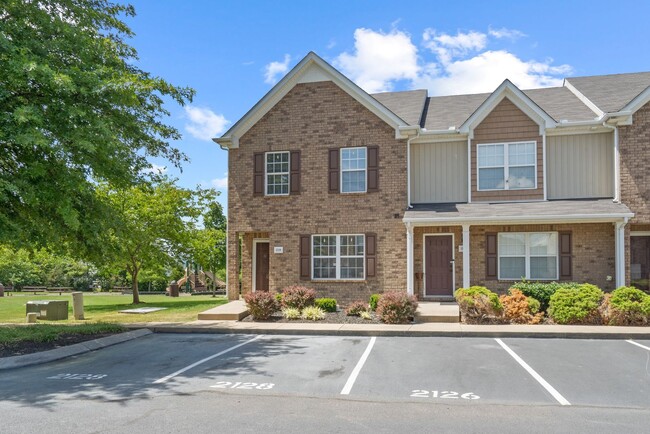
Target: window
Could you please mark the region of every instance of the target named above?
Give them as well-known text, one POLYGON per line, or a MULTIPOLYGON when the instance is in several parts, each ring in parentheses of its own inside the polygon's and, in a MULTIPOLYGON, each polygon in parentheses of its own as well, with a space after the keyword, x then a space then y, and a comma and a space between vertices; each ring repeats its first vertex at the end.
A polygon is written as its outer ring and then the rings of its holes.
POLYGON ((312 235, 312 275, 313 279, 329 279, 360 280, 364 279, 365 273, 365 235, 312 235))
POLYGON ((558 242, 557 233, 551 232, 547 233, 498 233, 499 280, 518 280, 522 278, 541 280, 556 280, 558 276, 558 242))
POLYGON ((478 172, 478 190, 507 190, 536 188, 536 142, 527 142, 523 143, 489 144, 477 144, 478 172))
POLYGON ((345 193, 366 192, 366 181, 367 159, 366 147, 358 148, 341 148, 341 192, 345 193))
POLYGON ((268 152, 266 155, 266 176, 266 195, 289 195, 289 179, 290 175, 289 162, 289 152, 268 152))

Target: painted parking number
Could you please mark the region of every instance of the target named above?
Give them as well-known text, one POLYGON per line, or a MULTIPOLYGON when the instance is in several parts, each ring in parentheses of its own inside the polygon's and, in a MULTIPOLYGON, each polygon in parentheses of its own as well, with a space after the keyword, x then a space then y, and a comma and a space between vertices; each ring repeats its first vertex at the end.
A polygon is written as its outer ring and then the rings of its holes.
POLYGON ((54 376, 48 377, 46 379, 63 380, 98 380, 107 377, 107 374, 79 374, 61 373, 63 374, 58 374, 54 376))
POLYGON ((242 382, 237 382, 219 381, 215 385, 209 386, 213 388, 230 389, 241 389, 250 390, 254 389, 261 390, 266 390, 271 389, 276 385, 273 383, 264 383, 242 382))
POLYGON ((471 392, 460 394, 458 392, 452 391, 423 390, 415 389, 417 390, 412 390, 411 397, 424 398, 454 399, 464 399, 471 400, 480 399, 479 395, 476 395, 471 392))

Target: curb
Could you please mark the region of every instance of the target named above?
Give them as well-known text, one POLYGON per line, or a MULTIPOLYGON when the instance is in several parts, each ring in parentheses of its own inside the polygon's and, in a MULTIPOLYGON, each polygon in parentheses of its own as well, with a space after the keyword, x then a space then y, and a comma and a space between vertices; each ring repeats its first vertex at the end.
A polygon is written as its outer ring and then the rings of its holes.
POLYGON ((41 364, 93 351, 145 336, 153 332, 147 329, 138 329, 123 333, 87 341, 46 351, 23 355, 4 358, 0 358, 0 370, 5 370, 41 364))

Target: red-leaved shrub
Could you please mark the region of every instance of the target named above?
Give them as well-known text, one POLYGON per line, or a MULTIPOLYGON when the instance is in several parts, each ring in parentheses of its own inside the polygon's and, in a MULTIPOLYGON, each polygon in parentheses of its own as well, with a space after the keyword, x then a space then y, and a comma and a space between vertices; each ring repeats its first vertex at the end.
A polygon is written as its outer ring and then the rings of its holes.
POLYGON ((268 320, 280 307, 274 293, 263 291, 251 292, 245 295, 244 298, 250 313, 254 320, 268 320))
POLYGON ((351 303, 350 304, 346 310, 346 315, 349 316, 359 316, 362 312, 367 311, 369 307, 368 303, 366 303, 362 301, 355 301, 351 303))
POLYGON ((410 296, 404 292, 393 291, 384 293, 379 300, 376 313, 382 322, 393 324, 399 324, 408 323, 415 315, 418 304, 416 299, 414 296, 410 296))
POLYGON ((305 307, 313 305, 316 297, 316 293, 314 289, 309 288, 297 285, 289 286, 283 289, 282 294, 282 307, 289 308, 296 308, 302 311, 305 307))

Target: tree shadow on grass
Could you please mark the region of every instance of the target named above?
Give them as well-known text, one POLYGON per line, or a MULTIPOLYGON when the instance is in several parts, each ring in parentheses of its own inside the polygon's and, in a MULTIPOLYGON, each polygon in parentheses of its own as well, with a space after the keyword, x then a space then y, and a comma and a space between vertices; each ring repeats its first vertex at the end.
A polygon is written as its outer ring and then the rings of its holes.
POLYGON ((128 303, 122 304, 90 305, 84 306, 84 312, 91 313, 100 313, 115 312, 140 307, 144 304, 148 305, 150 307, 163 307, 170 311, 188 310, 203 306, 218 306, 227 303, 228 300, 216 298, 209 300, 172 301, 154 302, 143 303, 137 304, 128 303))

